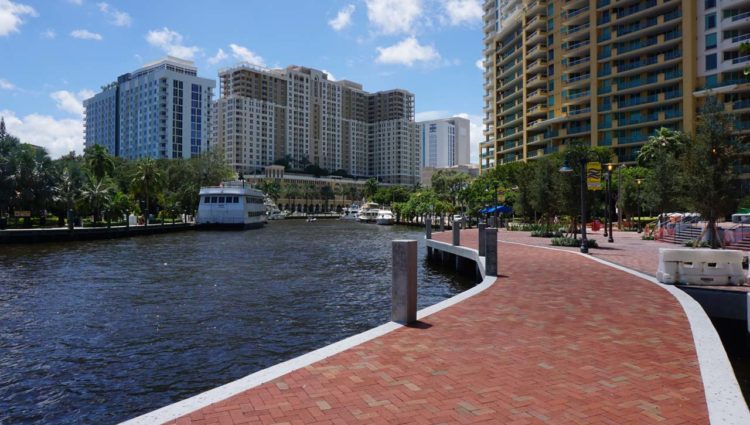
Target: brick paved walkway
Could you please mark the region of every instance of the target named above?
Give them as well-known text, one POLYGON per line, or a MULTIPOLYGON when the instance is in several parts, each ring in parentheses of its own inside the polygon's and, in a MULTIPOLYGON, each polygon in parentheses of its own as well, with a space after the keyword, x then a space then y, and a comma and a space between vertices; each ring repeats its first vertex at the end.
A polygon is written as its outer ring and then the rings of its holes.
MULTIPOLYGON (((678 424, 708 424, 705 397, 687 319, 677 301, 665 291, 643 280, 573 254, 522 246, 506 249, 501 246, 499 258, 502 277, 488 290, 426 318, 419 327, 402 328, 174 421, 178 424, 348 424, 357 423, 398 424, 478 423, 499 424, 638 424, 653 423, 678 424)), ((476 232, 464 232, 467 245, 475 244, 476 232)), ((435 239, 447 240, 449 234, 438 234, 435 239)))
MULTIPOLYGON (((657 273, 659 248, 681 248, 681 246, 657 241, 645 241, 641 239, 641 234, 634 232, 624 232, 614 231, 614 243, 609 243, 600 230, 599 232, 589 232, 588 238, 597 240, 600 248, 590 250, 590 255, 653 276, 657 273)), ((510 232, 502 229, 498 233, 498 239, 502 241, 521 243, 538 246, 552 247, 549 238, 530 237, 530 232, 514 231, 510 232)), ((702 286, 703 288, 723 291, 742 292, 750 292, 750 284, 742 286, 702 286)), ((571 251, 579 251, 579 248, 568 248, 554 247, 556 248, 571 251)), ((476 234, 476 228, 464 231, 470 234, 476 234)))

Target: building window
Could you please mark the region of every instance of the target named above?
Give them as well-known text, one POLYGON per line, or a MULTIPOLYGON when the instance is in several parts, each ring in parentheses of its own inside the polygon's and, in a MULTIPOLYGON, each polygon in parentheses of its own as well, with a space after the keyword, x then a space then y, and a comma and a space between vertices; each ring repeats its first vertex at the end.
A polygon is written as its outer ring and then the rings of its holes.
POLYGON ((716 14, 714 13, 710 13, 712 14, 707 14, 705 17, 705 25, 706 29, 711 29, 716 27, 716 14))
POLYGON ((706 56, 706 70, 712 70, 717 68, 717 56, 714 52, 714 54, 710 54, 706 56))
POLYGON ((706 9, 710 9, 716 7, 716 0, 704 0, 704 8, 706 9))
POLYGON ((709 49, 716 48, 717 46, 717 33, 709 33, 711 34, 706 34, 705 38, 706 44, 706 48, 709 49))

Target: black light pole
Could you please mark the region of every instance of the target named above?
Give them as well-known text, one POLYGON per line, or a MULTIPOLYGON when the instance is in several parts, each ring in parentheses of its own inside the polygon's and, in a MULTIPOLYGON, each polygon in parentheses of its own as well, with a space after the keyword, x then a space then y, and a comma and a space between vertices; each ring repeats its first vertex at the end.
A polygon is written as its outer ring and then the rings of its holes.
POLYGON ((637 185, 637 213, 638 217, 637 228, 637 233, 641 233, 642 232, 641 225, 641 202, 640 193, 641 179, 637 179, 636 181, 637 185))
MULTIPOLYGON (((588 161, 586 157, 582 157, 580 160, 580 176, 581 208, 581 240, 580 253, 588 253, 588 244, 586 230, 587 215, 586 200, 586 166, 588 161)), ((565 173, 573 172, 573 170, 568 164, 567 159, 559 171, 565 173)))
POLYGON ((609 244, 614 242, 613 237, 613 233, 611 211, 612 198, 611 187, 611 180, 612 176, 613 164, 608 164, 607 183, 608 205, 609 232, 609 236, 608 240, 609 244))
POLYGON ((608 236, 608 223, 610 220, 610 199, 609 186, 608 184, 610 176, 610 172, 609 169, 610 165, 608 163, 608 171, 604 173, 605 181, 605 204, 604 227, 604 231, 603 236, 606 237, 608 236))

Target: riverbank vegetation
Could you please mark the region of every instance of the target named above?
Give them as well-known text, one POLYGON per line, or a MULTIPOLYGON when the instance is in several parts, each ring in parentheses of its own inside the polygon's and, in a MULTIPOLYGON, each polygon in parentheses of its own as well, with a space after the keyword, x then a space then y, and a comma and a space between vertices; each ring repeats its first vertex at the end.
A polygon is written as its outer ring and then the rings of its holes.
POLYGON ((128 214, 174 219, 183 214, 193 214, 197 208, 197 194, 200 186, 217 185, 223 180, 234 177, 234 173, 225 165, 221 153, 213 151, 198 157, 187 159, 143 159, 131 161, 113 157, 100 144, 86 148, 83 155, 69 154, 53 161, 43 148, 24 143, 6 132, 4 126, 0 126, 0 224, 27 227, 34 225, 53 226, 71 225, 84 219, 94 225, 102 225, 106 222, 120 223, 128 214))

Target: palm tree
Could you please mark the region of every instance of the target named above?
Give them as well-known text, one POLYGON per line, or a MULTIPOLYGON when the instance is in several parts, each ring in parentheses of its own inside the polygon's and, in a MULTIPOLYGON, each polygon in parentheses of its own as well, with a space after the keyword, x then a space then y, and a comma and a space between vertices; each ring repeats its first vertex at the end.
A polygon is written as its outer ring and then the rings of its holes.
POLYGON ((650 136, 646 144, 641 148, 637 158, 638 164, 642 166, 649 166, 655 161, 664 160, 667 155, 673 154, 677 154, 683 149, 684 143, 684 137, 681 132, 662 127, 654 135, 650 136))
POLYGON ((72 231, 74 225, 73 220, 73 211, 76 199, 80 196, 80 190, 76 180, 72 176, 69 169, 65 167, 62 172, 59 183, 55 186, 55 196, 56 200, 65 204, 65 207, 67 215, 68 228, 72 231))
POLYGON ((104 146, 97 144, 87 148, 84 155, 86 163, 91 173, 96 179, 98 181, 100 181, 106 176, 113 174, 115 166, 112 157, 104 146))
POLYGON ((335 196, 339 196, 341 198, 341 202, 345 204, 346 203, 346 199, 345 198, 349 193, 349 191, 347 187, 342 184, 337 184, 334 189, 335 195, 335 196))
POLYGON ((319 194, 321 199, 323 199, 323 200, 325 204, 325 211, 328 212, 328 206, 329 200, 334 199, 335 199, 335 195, 334 191, 331 187, 330 185, 324 185, 320 190, 319 194))
POLYGON ((112 187, 106 179, 99 180, 91 179, 85 185, 81 193, 81 201, 88 205, 93 213, 94 221, 94 225, 96 225, 103 210, 108 208, 112 200, 112 187))
POLYGON ((369 178, 365 184, 364 189, 364 196, 369 200, 374 196, 378 189, 378 183, 376 179, 372 178, 369 178))
POLYGON ((292 210, 296 210, 294 205, 297 198, 300 197, 300 190, 299 186, 295 183, 285 183, 281 189, 282 197, 287 199, 291 201, 292 206, 292 210))
POLYGON ((317 198, 319 196, 319 192, 316 186, 312 183, 309 183, 305 185, 304 190, 304 196, 305 198, 308 202, 308 207, 311 208, 310 205, 311 205, 313 200, 317 198))
POLYGON ((356 184, 353 184, 348 187, 348 196, 353 200, 359 200, 361 197, 360 192, 356 184))
POLYGON ((135 174, 132 179, 132 184, 135 190, 143 196, 145 202, 144 223, 148 227, 148 218, 150 211, 150 197, 159 190, 162 184, 162 176, 157 166, 156 161, 150 158, 145 158, 138 161, 136 168, 135 174))

